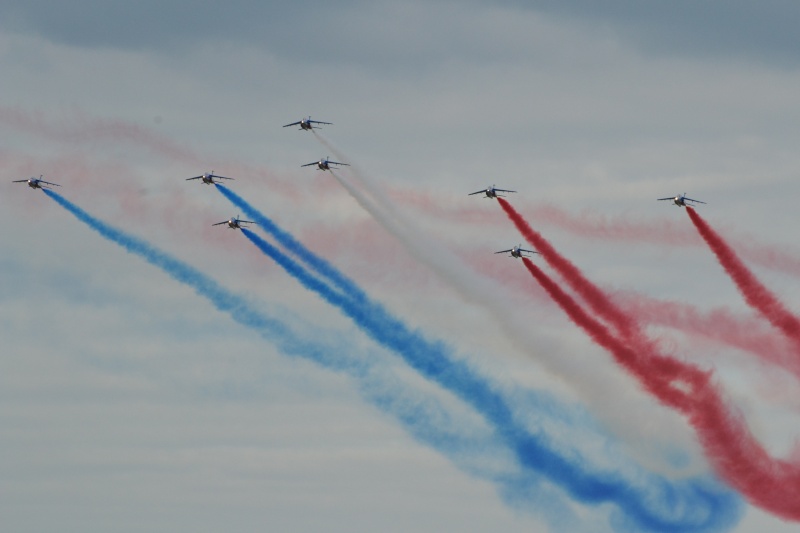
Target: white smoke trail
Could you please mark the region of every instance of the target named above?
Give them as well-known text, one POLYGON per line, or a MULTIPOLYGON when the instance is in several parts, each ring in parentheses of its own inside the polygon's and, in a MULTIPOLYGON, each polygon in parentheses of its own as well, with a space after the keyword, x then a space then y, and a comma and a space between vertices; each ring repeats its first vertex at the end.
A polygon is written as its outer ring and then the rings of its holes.
MULTIPOLYGON (((334 171, 330 172, 348 192, 381 226, 398 240, 414 258, 427 266, 443 281, 452 287, 465 301, 480 306, 488 312, 499 329, 524 353, 532 357, 569 384, 610 429, 632 445, 632 452, 652 468, 668 470, 675 474, 675 466, 653 463, 654 455, 641 453, 655 442, 672 444, 666 447, 692 451, 692 463, 687 469, 707 469, 693 435, 679 417, 665 408, 657 408, 610 360, 592 361, 563 357, 558 351, 548 349, 546 341, 534 324, 527 323, 509 306, 503 289, 473 270, 399 211, 380 186, 339 150, 315 131, 314 136, 341 161, 349 163, 352 177, 363 190, 334 171)), ((660 457, 663 448, 659 447, 656 457, 660 457)))

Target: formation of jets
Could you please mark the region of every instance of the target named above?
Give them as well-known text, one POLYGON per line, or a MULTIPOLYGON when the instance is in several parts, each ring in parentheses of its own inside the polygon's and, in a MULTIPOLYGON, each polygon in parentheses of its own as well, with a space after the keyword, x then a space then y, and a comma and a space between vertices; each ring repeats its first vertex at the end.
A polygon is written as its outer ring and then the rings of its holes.
POLYGON ((228 225, 229 229, 240 229, 242 228, 241 224, 254 224, 257 222, 244 220, 240 219, 237 214, 237 216, 224 221, 217 223, 211 225, 216 226, 224 224, 228 225))
POLYGON ((28 179, 18 180, 13 180, 13 182, 18 183, 27 183, 29 187, 34 189, 39 188, 39 189, 46 188, 53 188, 50 186, 61 186, 51 182, 46 181, 42 179, 42 175, 39 176, 41 177, 37 178, 32 177, 28 179))
POLYGON ((520 244, 509 249, 496 252, 494 254, 506 253, 510 253, 509 257, 520 258, 526 257, 530 257, 525 253, 532 254, 538 254, 538 252, 531 250, 522 249, 520 244))
MULTIPOLYGON (((309 131, 315 129, 319 129, 319 125, 332 125, 332 123, 314 120, 310 116, 283 126, 284 127, 298 126, 302 130, 309 131)), ((494 185, 468 194, 472 195, 483 194, 487 198, 505 197, 504 193, 514 193, 518 191, 498 188, 494 185)), ((43 180, 41 174, 40 177, 20 180, 11 180, 15 183, 27 183, 30 188, 37 189, 50 188, 61 185, 43 180)), ((205 184, 213 184, 218 182, 214 180, 233 180, 234 178, 217 175, 213 170, 194 177, 186 178, 186 181, 200 180, 205 184)), ((676 206, 685 207, 694 203, 705 204, 705 202, 687 197, 685 194, 672 197, 658 198, 659 201, 672 201, 676 206)), ((327 157, 317 161, 301 165, 301 167, 316 166, 320 170, 331 170, 331 165, 338 166, 351 166, 346 163, 332 161, 327 157)), ((538 254, 538 252, 521 248, 521 244, 508 249, 499 251, 494 254, 508 253, 509 257, 518 258, 531 257, 525 254, 538 254)), ((213 224, 211 226, 217 226, 225 224, 231 229, 242 229, 242 224, 253 224, 257 222, 240 219, 238 215, 227 220, 213 224)))
POLYGON ((319 170, 331 170, 330 165, 350 166, 349 164, 332 161, 327 157, 324 159, 320 159, 319 161, 313 162, 306 164, 300 166, 304 167, 316 165, 319 170))
POLYGON ((310 116, 304 118, 299 121, 288 124, 282 127, 299 126, 301 130, 305 130, 308 131, 314 129, 321 129, 317 126, 314 126, 314 124, 327 125, 332 125, 332 123, 313 120, 312 121, 310 116))
POLYGON ((701 204, 706 204, 704 202, 686 197, 684 192, 684 195, 680 195, 672 197, 658 198, 660 199, 656 199, 660 201, 667 200, 672 201, 676 206, 683 207, 687 206, 686 202, 693 202, 701 204))
POLYGON ((469 194, 467 195, 472 195, 484 193, 486 198, 496 198, 499 196, 503 197, 506 195, 498 194, 500 192, 510 193, 514 193, 518 191, 501 189, 497 188, 493 185, 492 186, 469 194))
POLYGON ((207 172, 199 176, 188 178, 187 177, 186 181, 200 179, 205 184, 211 184, 215 183, 214 178, 219 179, 232 180, 235 178, 232 178, 216 175, 212 169, 211 173, 207 172))

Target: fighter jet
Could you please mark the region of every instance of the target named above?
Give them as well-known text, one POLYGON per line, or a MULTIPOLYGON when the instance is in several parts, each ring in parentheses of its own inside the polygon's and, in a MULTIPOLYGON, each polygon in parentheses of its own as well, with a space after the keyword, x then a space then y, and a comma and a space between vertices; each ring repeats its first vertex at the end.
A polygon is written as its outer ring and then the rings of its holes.
POLYGON ((325 122, 313 120, 312 121, 310 116, 304 118, 299 121, 288 124, 282 127, 288 127, 297 125, 301 127, 299 129, 309 131, 313 129, 321 129, 317 126, 314 126, 314 124, 332 125, 332 123, 325 122))
POLYGON ((520 244, 510 249, 495 252, 495 254, 504 253, 510 253, 510 257, 519 258, 526 257, 530 257, 525 255, 525 253, 538 254, 538 252, 531 250, 522 249, 520 244))
MULTIPOLYGON (((706 204, 704 202, 686 197, 684 192, 684 195, 678 195, 680 196, 662 198, 658 199, 659 201, 668 200, 672 201, 676 206, 683 207, 687 206, 686 202, 694 202, 702 204, 706 204)), ((691 204, 688 205, 691 206, 691 204)))
POLYGON ((321 159, 318 161, 302 165, 300 167, 304 167, 316 165, 319 170, 331 170, 330 165, 335 165, 350 166, 349 164, 341 163, 329 160, 330 159, 326 157, 325 159, 321 159))
POLYGON ((223 177, 224 176, 215 175, 213 170, 209 173, 207 172, 199 176, 188 178, 186 179, 187 181, 192 180, 201 179, 203 183, 207 184, 211 184, 215 183, 214 179, 220 179, 233 180, 233 178, 223 177))
POLYGON ((472 195, 484 193, 487 198, 495 198, 499 196, 503 197, 504 195, 498 194, 498 192, 514 193, 518 191, 500 189, 493 186, 468 194, 468 195, 472 195))
POLYGON ((42 175, 40 175, 40 178, 34 178, 32 177, 28 179, 18 180, 13 180, 13 182, 18 183, 27 183, 29 187, 34 189, 39 188, 39 189, 48 188, 53 188, 49 186, 61 186, 54 183, 48 182, 42 179, 42 175))
POLYGON ((223 224, 227 224, 230 229, 240 229, 242 228, 241 224, 248 224, 256 222, 243 220, 239 219, 237 214, 237 217, 233 217, 228 220, 213 224, 212 226, 222 225, 223 224))

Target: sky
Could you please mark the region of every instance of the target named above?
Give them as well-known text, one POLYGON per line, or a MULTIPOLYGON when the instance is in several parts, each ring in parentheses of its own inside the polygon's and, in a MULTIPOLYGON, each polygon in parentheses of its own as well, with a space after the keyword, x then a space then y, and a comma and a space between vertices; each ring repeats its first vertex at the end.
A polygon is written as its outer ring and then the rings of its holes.
POLYGON ((731 508, 709 531, 791 531, 797 526, 756 505, 719 480, 687 418, 660 404, 565 315, 519 261, 494 252, 525 242, 494 200, 468 194, 492 185, 514 191, 506 199, 591 279, 649 322, 648 331, 668 353, 707 370, 761 444, 776 457, 797 457, 798 375, 775 361, 791 360, 790 343, 750 309, 681 208, 655 199, 681 194, 707 202, 696 211, 734 246, 753 273, 791 309, 800 295, 800 248, 795 242, 800 96, 800 40, 792 24, 800 8, 788 1, 742 2, 459 2, 103 2, 80 0, 64 7, 36 1, 0 4, 0 60, 5 78, 0 103, 0 166, 6 181, 0 200, 0 309, 3 346, 0 386, 0 522, 15 531, 217 531, 222 528, 306 531, 487 531, 624 531, 641 529, 629 509, 615 501, 590 502, 524 463, 470 388, 421 371, 414 350, 393 349, 382 324, 407 326, 409 337, 465 366, 505 400, 515 421, 576 464, 648 494, 660 479, 679 486, 701 480, 731 508), (247 214, 215 188, 187 178, 211 171, 235 179, 224 185, 356 283, 372 303, 338 298, 292 276, 239 232, 211 224, 247 214), (100 222, 177 261, 159 266, 82 222, 50 196, 11 181, 40 175, 58 185, 55 192, 100 222), (192 284, 208 276, 247 313, 230 312, 192 284), (710 325, 654 311, 656 303, 711 316, 710 325), (282 126, 308 116, 334 124, 312 133, 282 126), (350 164, 334 174, 300 166, 325 157, 350 164), (247 318, 270 316, 293 332, 284 336, 247 318), (733 339, 764 346, 765 363, 733 339), (719 324, 725 312, 743 325, 724 331, 719 324), (201 274, 176 280, 184 264, 201 274))

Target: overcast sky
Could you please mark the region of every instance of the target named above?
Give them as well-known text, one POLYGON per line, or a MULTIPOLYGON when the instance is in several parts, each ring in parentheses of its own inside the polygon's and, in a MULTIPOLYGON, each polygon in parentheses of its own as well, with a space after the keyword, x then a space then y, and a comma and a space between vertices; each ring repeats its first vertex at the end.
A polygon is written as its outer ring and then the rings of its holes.
MULTIPOLYGON (((641 486, 657 475, 677 484, 700 479, 733 504, 722 531, 789 531, 797 528, 753 506, 718 484, 687 421, 658 404, 562 314, 518 261, 492 253, 524 242, 494 201, 467 194, 491 185, 518 191, 508 199, 592 279, 613 292, 690 305, 702 312, 723 309, 752 325, 752 314, 680 208, 655 199, 682 193, 707 202, 700 213, 736 245, 756 274, 792 308, 800 293, 800 249, 796 241, 800 124, 799 6, 793 2, 488 2, 108 2, 79 0, 66 5, 40 1, 0 2, 0 60, 4 81, 0 99, 0 162, 6 182, 0 201, 0 306, 3 347, 0 402, 0 522, 13 531, 204 531, 235 530, 346 531, 625 530, 630 517, 612 502, 594 506, 520 464, 473 406, 414 370, 258 251, 241 233, 210 225, 242 213, 212 187, 184 180, 210 170, 234 178, 231 188, 353 279, 401 321, 445 345, 509 398, 512 411, 566 455, 641 486), (40 191, 9 182, 38 175, 61 185, 57 192, 98 218, 191 265, 247 300, 250 311, 278 318, 330 357, 290 354, 282 343, 220 310, 185 284, 93 231, 40 191), (411 240, 397 239, 328 173, 299 166, 328 156, 345 158, 353 167, 342 170, 385 190, 411 240), (317 136, 281 126, 307 116, 330 123, 317 136)), ((655 324, 651 329, 674 354, 715 371, 715 378, 763 444, 778 457, 793 452, 799 408, 797 377, 697 332, 655 324)), ((763 323, 754 333, 781 342, 763 323)))

